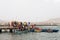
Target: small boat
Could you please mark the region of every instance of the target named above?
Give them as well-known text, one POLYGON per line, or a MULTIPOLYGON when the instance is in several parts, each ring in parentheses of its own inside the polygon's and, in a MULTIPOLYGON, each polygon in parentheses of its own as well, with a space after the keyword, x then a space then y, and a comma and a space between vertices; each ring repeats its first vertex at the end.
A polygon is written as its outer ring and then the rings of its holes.
POLYGON ((29 32, 58 32, 60 30, 56 29, 41 29, 37 28, 35 29, 30 29, 29 32))
POLYGON ((40 28, 36 28, 38 27, 30 29, 30 32, 41 32, 42 29, 40 28))
POLYGON ((60 30, 53 29, 52 32, 58 32, 60 30))
POLYGON ((42 29, 41 33, 42 32, 47 32, 47 29, 42 29))
POLYGON ((30 29, 29 32, 34 32, 34 29, 30 29))
POLYGON ((58 32, 60 30, 54 29, 42 29, 41 33, 42 32, 58 32))
POLYGON ((20 31, 21 30, 17 30, 13 33, 18 34, 22 34, 25 33, 23 34, 30 32, 28 30, 20 31))

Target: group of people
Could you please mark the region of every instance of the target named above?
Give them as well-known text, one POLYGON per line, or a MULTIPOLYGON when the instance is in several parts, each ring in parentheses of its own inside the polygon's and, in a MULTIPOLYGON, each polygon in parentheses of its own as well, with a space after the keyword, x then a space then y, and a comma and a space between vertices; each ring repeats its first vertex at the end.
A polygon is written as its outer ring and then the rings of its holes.
POLYGON ((36 25, 31 25, 30 22, 18 22, 14 21, 10 23, 10 26, 15 27, 17 27, 19 31, 22 31, 27 30, 31 32, 58 32, 60 30, 54 30, 48 29, 44 29, 37 27, 34 26, 36 25))
POLYGON ((22 22, 24 23, 20 22, 19 22, 13 21, 15 22, 11 22, 11 26, 15 27, 19 27, 17 28, 22 31, 26 30, 30 30, 30 29, 34 28, 34 25, 30 25, 30 22, 26 23, 28 22, 22 22))

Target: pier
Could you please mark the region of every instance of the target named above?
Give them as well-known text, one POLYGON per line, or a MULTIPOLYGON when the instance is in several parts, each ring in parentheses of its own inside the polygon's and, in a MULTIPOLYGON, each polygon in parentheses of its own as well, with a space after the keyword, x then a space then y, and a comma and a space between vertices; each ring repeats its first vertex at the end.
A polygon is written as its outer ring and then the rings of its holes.
POLYGON ((18 29, 18 27, 6 26, 0 26, 0 32, 1 34, 2 30, 8 30, 9 28, 10 32, 14 32, 12 30, 18 29))

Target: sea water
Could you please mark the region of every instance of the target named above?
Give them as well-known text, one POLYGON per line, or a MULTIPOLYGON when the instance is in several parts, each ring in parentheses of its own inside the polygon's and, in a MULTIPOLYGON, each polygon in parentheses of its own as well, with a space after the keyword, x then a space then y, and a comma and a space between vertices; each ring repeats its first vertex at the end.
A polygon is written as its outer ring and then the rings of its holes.
POLYGON ((55 33, 42 32, 37 33, 35 32, 31 33, 33 32, 22 34, 17 34, 19 35, 12 33, 7 33, 9 32, 4 33, 0 33, 0 40, 60 40, 60 31, 60 26, 37 26, 35 27, 43 28, 44 30, 44 28, 48 29, 49 28, 54 29, 58 29, 59 31, 59 32, 55 33))

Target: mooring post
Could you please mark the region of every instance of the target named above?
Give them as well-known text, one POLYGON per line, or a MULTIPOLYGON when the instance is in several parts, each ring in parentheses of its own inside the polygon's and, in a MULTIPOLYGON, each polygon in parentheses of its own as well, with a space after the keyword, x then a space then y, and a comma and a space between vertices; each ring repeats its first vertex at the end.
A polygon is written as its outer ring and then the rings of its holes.
POLYGON ((2 29, 0 29, 0 34, 2 31, 2 29))
POLYGON ((11 28, 10 30, 11 34, 13 32, 11 28))

